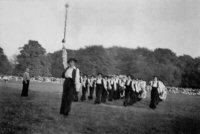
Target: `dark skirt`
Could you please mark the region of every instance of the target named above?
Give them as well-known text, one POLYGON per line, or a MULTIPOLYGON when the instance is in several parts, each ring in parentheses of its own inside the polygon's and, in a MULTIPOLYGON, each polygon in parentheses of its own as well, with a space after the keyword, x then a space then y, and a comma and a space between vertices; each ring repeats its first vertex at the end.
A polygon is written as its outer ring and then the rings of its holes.
POLYGON ((131 99, 132 92, 132 90, 131 86, 126 86, 125 92, 124 105, 125 106, 130 105, 132 100, 131 101, 132 97, 131 99))
POLYGON ((112 101, 113 100, 114 90, 114 85, 111 85, 111 89, 108 90, 109 94, 108 101, 112 101))
POLYGON ((101 100, 102 93, 103 91, 103 85, 101 84, 96 84, 96 97, 95 104, 100 104, 101 100))
POLYGON ((29 84, 29 80, 27 80, 26 84, 24 80, 23 83, 23 85, 21 95, 23 97, 27 97, 28 95, 29 84))
POLYGON ((81 101, 87 100, 86 99, 86 97, 87 87, 82 87, 82 92, 81 101))
POLYGON ((103 87, 101 100, 102 103, 106 103, 107 98, 108 94, 106 89, 104 88, 103 87))
POLYGON ((71 104, 74 98, 75 84, 74 80, 70 78, 66 78, 63 85, 63 90, 62 99, 61 103, 60 114, 67 115, 68 115, 68 112, 69 114, 71 108, 71 104))
POLYGON ((120 99, 121 87, 119 86, 117 86, 117 88, 114 92, 114 100, 120 99))
POLYGON ((89 94, 88 99, 92 100, 93 99, 94 87, 90 87, 89 90, 90 96, 89 94))
POLYGON ((76 102, 78 102, 78 91, 74 90, 74 97, 73 101, 76 102))
POLYGON ((151 101, 149 106, 151 107, 149 108, 155 109, 157 104, 158 104, 159 100, 159 96, 157 88, 153 87, 152 86, 151 95, 151 101))

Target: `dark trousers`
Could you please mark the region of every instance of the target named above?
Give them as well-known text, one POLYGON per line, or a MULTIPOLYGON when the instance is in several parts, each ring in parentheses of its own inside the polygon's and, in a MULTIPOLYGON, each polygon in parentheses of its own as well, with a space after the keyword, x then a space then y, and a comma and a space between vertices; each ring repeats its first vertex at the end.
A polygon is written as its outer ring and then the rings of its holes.
POLYGON ((69 114, 71 108, 71 104, 73 100, 74 96, 73 98, 75 88, 75 84, 74 80, 70 78, 66 78, 63 85, 63 90, 62 99, 61 103, 60 114, 67 115, 68 115, 68 112, 69 114))
POLYGON ((159 96, 157 88, 153 87, 152 86, 151 95, 151 101, 149 106, 151 107, 149 108, 155 109, 157 104, 158 104, 159 100, 159 96))
POLYGON ((28 95, 29 84, 29 80, 27 80, 25 84, 25 81, 23 81, 23 85, 21 95, 23 97, 27 97, 28 95))
POLYGON ((96 84, 96 97, 95 102, 96 104, 100 104, 101 100, 101 98, 103 90, 103 85, 101 84, 96 84))
POLYGON ((106 103, 107 98, 108 94, 106 89, 104 88, 103 87, 102 93, 102 97, 101 101, 102 103, 106 103))
POLYGON ((137 95, 137 101, 141 101, 142 100, 141 97, 138 97, 142 95, 143 91, 139 91, 139 93, 137 95))
POLYGON ((82 87, 82 92, 81 101, 87 100, 86 99, 86 97, 87 87, 82 87))
POLYGON ((114 100, 120 99, 120 87, 116 87, 118 88, 114 91, 113 99, 114 97, 114 100))
POLYGON ((76 102, 78 101, 78 93, 75 89, 74 92, 74 100, 73 98, 74 102, 76 102))
POLYGON ((133 97, 132 92, 133 92, 131 87, 130 86, 126 86, 125 93, 124 106, 131 105, 133 100, 132 101, 133 97))
POLYGON ((108 99, 108 101, 112 101, 113 99, 114 91, 114 87, 112 85, 112 88, 108 90, 109 94, 108 99))
POLYGON ((94 87, 90 87, 89 89, 89 93, 90 93, 88 97, 88 99, 93 99, 94 87))

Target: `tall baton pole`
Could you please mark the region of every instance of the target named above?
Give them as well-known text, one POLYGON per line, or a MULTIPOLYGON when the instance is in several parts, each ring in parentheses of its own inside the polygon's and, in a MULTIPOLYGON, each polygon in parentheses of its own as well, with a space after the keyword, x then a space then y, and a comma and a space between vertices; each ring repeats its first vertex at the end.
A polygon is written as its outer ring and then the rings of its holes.
POLYGON ((65 5, 66 11, 65 17, 64 30, 64 37, 62 41, 63 45, 64 48, 64 43, 66 42, 65 37, 66 39, 66 34, 67 20, 67 10, 69 6, 68 4, 65 5))

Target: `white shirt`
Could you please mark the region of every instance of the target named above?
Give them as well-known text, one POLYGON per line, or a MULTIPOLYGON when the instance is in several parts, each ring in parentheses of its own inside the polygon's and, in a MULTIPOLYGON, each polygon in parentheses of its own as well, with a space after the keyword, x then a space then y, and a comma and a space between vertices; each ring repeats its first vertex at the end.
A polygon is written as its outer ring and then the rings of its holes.
POLYGON ((102 78, 97 78, 96 84, 97 83, 98 84, 102 84, 102 78))
POLYGON ((136 91, 137 86, 137 82, 138 81, 134 80, 132 82, 132 90, 135 91, 136 91))
POLYGON ((126 82, 127 86, 129 86, 131 82, 131 80, 127 80, 127 84, 126 82))
POLYGON ((117 87, 117 85, 118 79, 111 79, 111 84, 113 85, 114 83, 114 91, 116 91, 117 87))
POLYGON ((91 86, 92 88, 95 81, 94 79, 88 79, 89 84, 90 88, 91 86))
POLYGON ((107 90, 108 88, 107 80, 103 79, 103 84, 105 89, 107 90))
POLYGON ((65 77, 68 78, 72 78, 72 74, 74 69, 76 69, 75 65, 74 67, 69 67, 65 73, 65 77))
POLYGON ((23 76, 23 80, 25 81, 30 80, 30 76, 28 72, 25 72, 23 76))
POLYGON ((107 88, 111 89, 112 88, 111 85, 111 79, 108 79, 107 82, 108 83, 107 88))
POLYGON ((87 77, 85 80, 85 77, 82 81, 82 86, 84 87, 88 86, 86 84, 87 80, 87 77))
POLYGON ((97 78, 96 83, 97 84, 103 84, 104 88, 107 90, 107 80, 106 80, 102 78, 97 78), (102 82, 103 80, 103 83, 102 82))
POLYGON ((158 87, 158 81, 152 81, 152 87, 158 87))

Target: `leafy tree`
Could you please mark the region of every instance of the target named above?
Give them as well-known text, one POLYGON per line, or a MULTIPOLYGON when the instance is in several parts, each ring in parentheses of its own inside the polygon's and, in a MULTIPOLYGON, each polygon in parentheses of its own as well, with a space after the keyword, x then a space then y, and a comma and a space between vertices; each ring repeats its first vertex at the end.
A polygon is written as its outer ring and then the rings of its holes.
POLYGON ((20 49, 20 53, 21 54, 17 55, 17 64, 14 73, 15 71, 15 74, 19 75, 23 73, 28 66, 30 69, 30 74, 33 76, 51 76, 50 71, 50 64, 46 55, 46 52, 44 48, 36 41, 33 41, 31 40, 21 48, 20 49))

